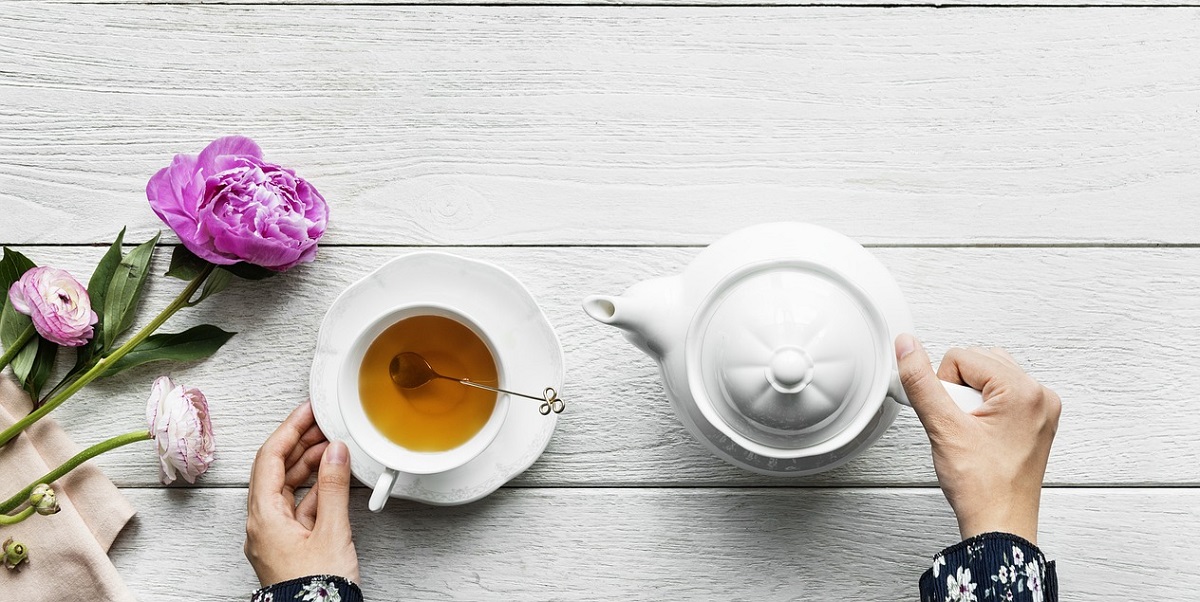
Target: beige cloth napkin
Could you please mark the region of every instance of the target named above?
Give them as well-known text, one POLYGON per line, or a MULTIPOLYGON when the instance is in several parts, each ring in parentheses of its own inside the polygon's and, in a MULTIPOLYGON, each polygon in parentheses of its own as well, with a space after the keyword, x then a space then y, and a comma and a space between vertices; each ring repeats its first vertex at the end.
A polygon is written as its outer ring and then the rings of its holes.
MULTIPOLYGON (((94 464, 89 461, 58 481, 54 487, 62 511, 52 516, 35 515, 16 525, 0 527, 0 543, 11 536, 29 546, 29 562, 13 572, 0 567, 0 598, 17 602, 59 602, 63 600, 112 601, 135 601, 106 553, 117 535, 134 514, 134 510, 117 488, 94 464)), ((57 423, 49 416, 40 420, 0 451, 0 502, 71 457, 80 450, 57 423)), ((0 376, 0 427, 8 427, 30 410, 31 402, 10 378, 0 376)))

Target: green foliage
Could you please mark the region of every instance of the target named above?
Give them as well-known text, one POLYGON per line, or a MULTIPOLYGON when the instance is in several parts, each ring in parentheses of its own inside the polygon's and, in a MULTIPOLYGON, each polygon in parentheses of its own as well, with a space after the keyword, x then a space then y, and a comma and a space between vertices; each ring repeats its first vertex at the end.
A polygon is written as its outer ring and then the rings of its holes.
POLYGON ((243 262, 239 262, 234 264, 220 267, 220 269, 226 270, 238 277, 249 280, 262 280, 277 275, 279 272, 260 266, 243 262))
POLYGON ((229 272, 220 268, 215 268, 208 277, 198 297, 188 303, 189 306, 193 306, 199 303, 208 297, 227 288, 232 281, 233 275, 229 272))
POLYGON ((91 341, 77 350, 77 361, 72 373, 80 370, 90 364, 92 358, 98 357, 103 350, 103 342, 105 338, 103 334, 104 324, 103 317, 106 313, 106 301, 109 284, 122 259, 122 246, 126 228, 122 229, 101 259, 94 270, 88 284, 88 291, 92 309, 100 318, 94 328, 94 335, 91 341))
MULTIPOLYGON (((17 344, 23 335, 33 324, 30 318, 16 311, 8 294, 10 288, 27 270, 37 267, 32 261, 18 252, 5 247, 3 256, 0 260, 0 286, 4 296, 3 308, 0 312, 0 342, 6 350, 17 344)), ((52 372, 58 345, 38 337, 29 340, 12 360, 11 364, 14 375, 21 387, 29 393, 33 399, 37 399, 42 388, 52 372)))
POLYGON ((59 347, 57 344, 40 337, 34 337, 13 360, 11 364, 13 372, 22 388, 29 393, 31 399, 37 400, 43 387, 51 374, 59 347))
POLYGON ((190 281, 200 275, 208 263, 194 254, 183 245, 181 244, 175 247, 172 253, 168 270, 164 275, 186 281, 190 281))
POLYGON ((12 305, 8 293, 12 285, 28 270, 36 267, 32 261, 20 253, 8 248, 4 248, 3 256, 0 260, 0 285, 4 299, 3 308, 0 312, 0 343, 7 349, 17 342, 23 333, 32 323, 29 317, 16 311, 12 305))
POLYGON ((136 247, 123 257, 112 274, 104 296, 104 313, 101 317, 103 339, 99 346, 103 349, 110 349, 114 341, 132 326, 138 303, 148 272, 154 249, 161 234, 156 234, 152 239, 136 247))
POLYGON ((168 333, 152 335, 126 354, 105 371, 104 376, 110 376, 138 365, 161 360, 192 361, 204 359, 212 355, 235 334, 211 325, 200 325, 179 333, 168 333))

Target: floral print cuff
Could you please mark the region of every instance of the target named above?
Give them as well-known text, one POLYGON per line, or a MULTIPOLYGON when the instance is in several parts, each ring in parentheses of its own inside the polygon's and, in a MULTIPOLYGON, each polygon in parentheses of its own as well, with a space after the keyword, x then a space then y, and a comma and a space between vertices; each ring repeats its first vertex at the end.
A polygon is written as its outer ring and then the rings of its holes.
POLYGON ((328 575, 314 575, 282 582, 260 589, 252 595, 251 602, 363 602, 363 597, 358 585, 340 576, 328 575))
POLYGON ((1047 560, 1037 546, 1016 535, 994 532, 975 536, 948 548, 935 556, 933 566, 923 574, 920 580, 921 602, 1057 602, 1057 580, 1055 563, 1047 560))

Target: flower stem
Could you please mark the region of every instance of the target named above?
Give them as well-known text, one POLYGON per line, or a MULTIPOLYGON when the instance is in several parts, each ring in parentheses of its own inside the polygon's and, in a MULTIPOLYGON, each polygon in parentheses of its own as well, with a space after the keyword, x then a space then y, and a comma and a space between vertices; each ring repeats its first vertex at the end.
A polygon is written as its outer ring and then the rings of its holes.
POLYGON ((208 263, 204 268, 166 308, 125 343, 100 360, 92 367, 59 393, 35 410, 0 433, 0 447, 4 446, 26 428, 51 411, 86 385, 103 374, 111 365, 136 347, 159 328, 167 319, 186 306, 205 280, 212 272, 215 266, 208 263))
POLYGON ((11 362, 26 344, 30 341, 34 334, 35 330, 34 325, 30 323, 13 344, 0 355, 0 371, 11 362))
POLYGON ((7 513, 18 507, 27 500, 34 487, 41 483, 50 484, 62 477, 81 464, 98 455, 137 441, 149 440, 151 436, 147 429, 140 430, 117 436, 96 444, 82 451, 45 475, 15 494, 0 505, 0 513, 7 513))
POLYGON ((35 513, 35 508, 31 506, 26 508, 26 509, 15 515, 0 514, 0 526, 17 524, 17 523, 21 522, 30 516, 35 513))

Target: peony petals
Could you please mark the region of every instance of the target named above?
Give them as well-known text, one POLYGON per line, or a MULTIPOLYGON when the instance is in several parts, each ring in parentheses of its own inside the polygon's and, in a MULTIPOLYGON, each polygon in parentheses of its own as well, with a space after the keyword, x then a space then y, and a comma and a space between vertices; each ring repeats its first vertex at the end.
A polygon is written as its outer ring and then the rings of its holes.
POLYGON ((201 243, 206 236, 200 231, 196 213, 197 206, 203 193, 203 179, 198 172, 196 156, 176 155, 171 165, 156 172, 147 183, 146 193, 151 207, 161 220, 174 230, 183 242, 201 243))
POLYGON ((218 138, 212 142, 200 153, 198 163, 201 169, 207 170, 206 176, 223 170, 212 169, 216 158, 224 155, 243 156, 262 158, 262 151, 258 144, 248 137, 234 135, 218 138))
POLYGON ((327 202, 313 186, 289 169, 262 161, 260 147, 247 137, 229 136, 212 141, 197 157, 178 155, 172 165, 154 174, 147 186, 147 196, 158 216, 175 231, 187 249, 208 262, 223 265, 245 262, 280 271, 314 259, 318 242, 325 232, 328 218, 327 202))

